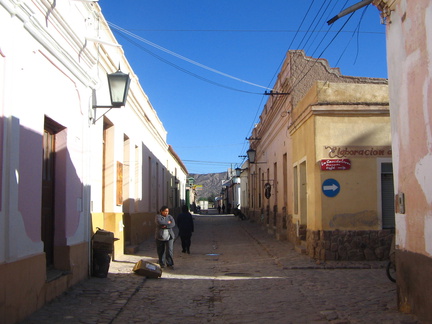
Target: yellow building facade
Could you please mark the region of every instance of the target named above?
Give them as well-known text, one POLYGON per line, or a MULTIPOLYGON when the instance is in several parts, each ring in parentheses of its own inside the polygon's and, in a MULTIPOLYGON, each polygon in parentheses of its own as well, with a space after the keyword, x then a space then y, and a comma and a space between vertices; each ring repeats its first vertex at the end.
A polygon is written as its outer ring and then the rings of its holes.
POLYGON ((254 221, 259 223, 270 233, 282 240, 286 239, 294 243, 297 250, 319 260, 379 260, 387 257, 394 231, 393 188, 391 154, 391 138, 387 80, 381 79, 343 76, 338 69, 329 67, 327 60, 306 57, 302 51, 289 51, 274 87, 274 91, 270 96, 250 137, 250 149, 256 152, 256 161, 248 166, 247 205, 244 209, 254 221), (305 76, 301 71, 309 71, 305 76))
POLYGON ((292 143, 293 181, 293 222, 299 227, 306 229, 306 236, 301 238, 305 241, 308 255, 321 260, 376 260, 386 258, 392 237, 394 225, 394 217, 385 217, 389 212, 393 215, 393 194, 382 196, 383 190, 392 191, 392 183, 391 144, 387 86, 378 84, 353 84, 333 83, 318 81, 300 102, 293 113, 295 121, 288 129, 292 143))

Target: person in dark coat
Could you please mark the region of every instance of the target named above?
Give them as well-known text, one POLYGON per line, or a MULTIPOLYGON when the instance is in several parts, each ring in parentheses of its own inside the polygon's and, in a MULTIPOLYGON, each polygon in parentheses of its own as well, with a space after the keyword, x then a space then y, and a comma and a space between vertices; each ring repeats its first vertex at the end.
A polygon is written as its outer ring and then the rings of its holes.
POLYGON ((192 234, 194 231, 194 224, 192 216, 188 211, 188 207, 185 205, 183 206, 182 207, 182 213, 177 216, 177 226, 179 229, 179 235, 181 239, 182 251, 183 253, 187 253, 190 254, 191 238, 192 234))

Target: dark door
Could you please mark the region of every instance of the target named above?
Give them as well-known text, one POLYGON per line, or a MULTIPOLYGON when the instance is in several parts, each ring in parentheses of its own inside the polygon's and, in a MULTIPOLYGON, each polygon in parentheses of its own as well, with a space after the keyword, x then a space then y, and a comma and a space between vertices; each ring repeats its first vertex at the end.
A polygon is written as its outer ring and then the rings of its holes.
POLYGON ((42 200, 41 223, 41 237, 44 244, 44 251, 46 254, 47 267, 53 264, 54 254, 54 188, 54 174, 55 142, 55 136, 52 129, 45 124, 43 139, 42 186, 42 200))
POLYGON ((381 187, 382 209, 382 227, 387 229, 391 229, 395 228, 395 220, 394 197, 394 189, 393 172, 392 163, 382 163, 381 168, 381 187))

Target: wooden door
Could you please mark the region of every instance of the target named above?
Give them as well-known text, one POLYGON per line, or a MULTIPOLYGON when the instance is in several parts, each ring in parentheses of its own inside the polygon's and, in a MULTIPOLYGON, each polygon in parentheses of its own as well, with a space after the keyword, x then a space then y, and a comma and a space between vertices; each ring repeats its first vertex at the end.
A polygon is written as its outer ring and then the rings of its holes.
POLYGON ((42 200, 41 223, 41 237, 44 244, 44 251, 46 254, 47 267, 53 264, 54 254, 54 209, 54 174, 55 142, 55 136, 52 129, 45 127, 43 138, 43 160, 42 164, 43 168, 42 175, 42 200))

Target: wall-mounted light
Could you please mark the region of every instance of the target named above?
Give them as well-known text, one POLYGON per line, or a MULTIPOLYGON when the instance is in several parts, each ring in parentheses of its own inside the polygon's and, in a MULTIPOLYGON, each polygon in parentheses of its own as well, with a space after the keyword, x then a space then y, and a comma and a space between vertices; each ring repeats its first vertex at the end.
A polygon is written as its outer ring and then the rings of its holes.
POLYGON ((245 153, 247 153, 248 159, 250 163, 255 163, 256 154, 256 150, 255 150, 251 148, 245 153))
POLYGON ((240 177, 242 172, 246 170, 248 170, 248 168, 242 169, 239 167, 238 167, 235 169, 236 177, 240 177))
POLYGON ((256 150, 255 150, 251 148, 246 152, 248 157, 249 163, 255 164, 259 164, 268 163, 266 162, 257 162, 256 159, 256 150))
POLYGON ((96 96, 94 92, 93 97, 95 101, 92 108, 109 108, 109 110, 104 114, 94 121, 95 122, 105 115, 106 113, 113 108, 119 108, 125 105, 129 89, 130 82, 131 80, 128 74, 124 73, 118 69, 118 71, 114 73, 108 74, 107 75, 109 90, 110 94, 111 106, 98 106, 96 103, 96 96))
POLYGON ((242 170, 241 168, 237 167, 235 170, 236 176, 239 177, 240 177, 242 170))

